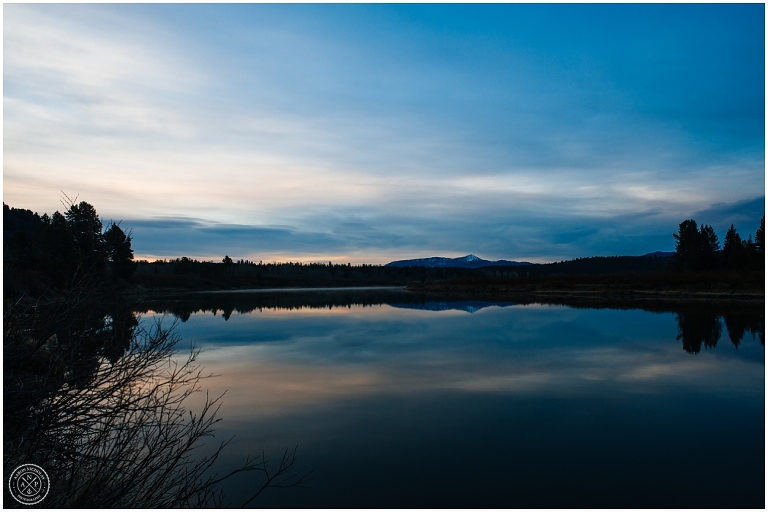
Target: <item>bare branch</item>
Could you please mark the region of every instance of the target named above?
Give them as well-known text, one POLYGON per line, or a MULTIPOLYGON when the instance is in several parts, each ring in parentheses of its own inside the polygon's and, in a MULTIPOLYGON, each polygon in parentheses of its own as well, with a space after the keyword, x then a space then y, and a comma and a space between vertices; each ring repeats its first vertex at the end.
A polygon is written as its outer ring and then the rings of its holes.
POLYGON ((272 468, 264 456, 247 459, 244 465, 219 477, 213 468, 231 439, 222 442, 209 456, 200 453, 205 441, 213 435, 223 397, 206 395, 200 411, 188 410, 186 403, 191 395, 202 391, 202 381, 211 376, 196 362, 201 350, 193 345, 184 357, 176 350, 181 339, 174 331, 175 323, 164 329, 161 319, 134 329, 122 356, 112 360, 101 354, 100 341, 109 331, 107 321, 82 315, 83 311, 98 310, 86 288, 75 288, 63 297, 27 302, 22 300, 6 303, 4 313, 4 467, 7 474, 20 463, 33 461, 43 466, 64 491, 46 498, 46 507, 130 507, 155 508, 223 505, 225 497, 221 483, 238 473, 253 473, 259 489, 244 505, 251 503, 264 489, 304 485, 309 475, 296 472, 296 448, 286 450, 277 466, 272 468))

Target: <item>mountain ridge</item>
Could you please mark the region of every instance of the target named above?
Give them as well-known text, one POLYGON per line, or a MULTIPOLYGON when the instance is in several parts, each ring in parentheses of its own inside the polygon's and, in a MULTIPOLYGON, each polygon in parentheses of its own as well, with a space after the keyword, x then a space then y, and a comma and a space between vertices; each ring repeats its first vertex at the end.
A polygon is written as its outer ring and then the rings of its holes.
MULTIPOLYGON (((434 257, 399 260, 393 261, 384 265, 386 267, 415 267, 438 268, 479 268, 493 266, 526 266, 539 265, 534 263, 517 261, 503 260, 492 261, 483 259, 473 254, 469 254, 465 256, 456 258, 439 257, 439 256, 434 257)), ((629 258, 656 258, 663 259, 670 258, 676 253, 667 251, 656 251, 639 256, 633 256, 629 258)))
POLYGON ((414 267, 443 268, 478 268, 490 266, 520 266, 533 265, 529 262, 523 262, 504 260, 491 261, 480 258, 472 253, 468 255, 456 258, 435 257, 401 260, 394 261, 386 264, 387 267, 414 267))

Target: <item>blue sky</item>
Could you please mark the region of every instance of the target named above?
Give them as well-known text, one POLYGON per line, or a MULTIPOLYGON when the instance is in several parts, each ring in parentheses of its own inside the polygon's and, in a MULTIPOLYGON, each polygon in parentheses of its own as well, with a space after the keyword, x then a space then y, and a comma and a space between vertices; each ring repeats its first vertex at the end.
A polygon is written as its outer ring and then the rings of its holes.
POLYGON ((92 203, 105 220, 114 219, 133 232, 137 257, 233 258, 381 263, 409 257, 478 255, 485 258, 548 261, 591 255, 637 254, 674 248, 672 234, 685 217, 712 224, 721 237, 732 222, 743 236, 756 230, 764 210, 765 182, 764 83, 764 4, 516 5, 278 5, 212 4, 46 5, 4 5, 4 202, 49 214, 59 208, 62 192, 92 203))

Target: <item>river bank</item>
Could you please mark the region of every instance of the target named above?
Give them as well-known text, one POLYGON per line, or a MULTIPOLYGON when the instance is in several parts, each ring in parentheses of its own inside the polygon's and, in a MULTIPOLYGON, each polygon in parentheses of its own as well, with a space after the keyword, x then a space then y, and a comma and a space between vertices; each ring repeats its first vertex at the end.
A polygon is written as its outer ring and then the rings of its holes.
POLYGON ((368 305, 383 303, 424 304, 438 301, 461 302, 498 302, 520 304, 541 304, 562 305, 581 308, 640 309, 651 311, 676 311, 688 308, 709 308, 736 313, 742 310, 762 316, 764 309, 764 274, 682 274, 661 273, 651 274, 557 276, 502 279, 472 279, 414 282, 397 286, 381 286, 353 280, 344 284, 313 280, 289 280, 279 283, 262 281, 260 287, 250 280, 191 279, 187 276, 173 281, 176 286, 167 286, 171 280, 166 279, 150 282, 138 280, 124 290, 126 297, 139 310, 169 311, 184 317, 192 312, 205 310, 246 311, 263 308, 346 307, 353 304, 368 305))
POLYGON ((537 302, 587 305, 592 303, 605 307, 606 303, 615 304, 700 302, 737 302, 757 305, 765 302, 764 273, 746 274, 682 274, 661 273, 644 275, 572 276, 553 276, 547 277, 485 280, 471 279, 421 283, 409 286, 408 290, 422 294, 461 299, 505 300, 521 303, 537 302))

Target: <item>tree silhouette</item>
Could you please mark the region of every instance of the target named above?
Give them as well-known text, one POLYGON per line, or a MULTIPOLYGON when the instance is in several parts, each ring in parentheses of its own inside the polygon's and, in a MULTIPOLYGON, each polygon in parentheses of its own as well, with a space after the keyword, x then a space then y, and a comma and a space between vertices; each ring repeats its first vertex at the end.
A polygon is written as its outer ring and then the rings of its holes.
POLYGON ((113 271, 113 277, 122 279, 130 279, 136 268, 133 262, 134 255, 131 246, 131 236, 125 234, 121 228, 113 222, 104 234, 104 240, 106 244, 108 259, 111 264, 113 271))
POLYGON ((716 261, 720 246, 718 238, 711 225, 701 225, 699 232, 700 256, 700 265, 702 270, 712 270, 716 265, 716 261))
POLYGON ((94 207, 88 203, 83 201, 78 204, 71 203, 65 213, 65 217, 78 254, 78 267, 81 272, 99 272, 105 270, 107 259, 107 250, 102 233, 102 223, 94 207))
MULTIPOLYGON (((28 211, 4 208, 4 224, 11 230, 6 234, 8 261, 16 269, 24 272, 31 271, 46 285, 58 290, 68 289, 84 278, 105 284, 111 273, 113 279, 130 279, 136 268, 131 242, 133 237, 121 229, 118 224, 113 223, 102 233, 103 224, 93 205, 83 201, 77 204, 65 195, 64 205, 68 207, 63 214, 57 211, 50 215, 27 215, 28 211)), ((23 276, 28 282, 30 276, 23 276)))
POLYGON ((740 267, 743 262, 744 250, 743 241, 732 224, 726 234, 723 247, 723 258, 726 267, 732 269, 740 267))
POLYGON ((676 266, 685 271, 698 269, 700 257, 701 247, 699 239, 699 232, 697 226, 696 221, 691 218, 680 223, 678 233, 672 235, 676 239, 675 248, 675 254, 676 266))

